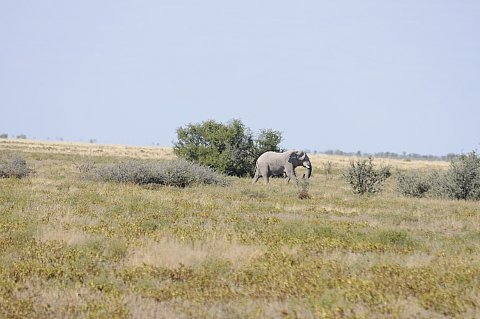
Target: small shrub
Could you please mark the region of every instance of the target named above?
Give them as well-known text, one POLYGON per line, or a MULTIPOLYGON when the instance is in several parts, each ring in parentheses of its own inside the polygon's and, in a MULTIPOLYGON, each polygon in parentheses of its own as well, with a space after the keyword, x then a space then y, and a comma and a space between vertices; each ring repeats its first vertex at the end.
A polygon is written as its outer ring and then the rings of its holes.
POLYGON ((480 157, 473 151, 466 155, 461 155, 451 161, 450 167, 443 181, 443 189, 447 197, 454 199, 473 200, 480 200, 480 157))
POLYGON ((28 176, 33 170, 27 166, 26 160, 22 157, 18 155, 15 155, 10 158, 4 159, 0 162, 0 178, 6 178, 10 177, 23 178, 28 176))
POLYGON ((226 185, 226 179, 222 176, 216 173, 211 169, 188 161, 182 160, 158 162, 154 162, 132 161, 127 162, 98 166, 92 163, 87 163, 79 166, 81 176, 87 179, 103 181, 110 181, 124 183, 132 183, 142 185, 155 184, 167 186, 185 187, 195 184, 213 184, 226 185))
POLYGON ((308 179, 304 178, 298 180, 298 198, 303 200, 304 199, 310 199, 311 197, 309 193, 308 192, 309 187, 309 183, 308 179))
POLYGON ((375 193, 381 191, 382 184, 387 178, 391 176, 390 167, 387 166, 376 169, 373 163, 373 158, 371 157, 366 159, 351 161, 349 166, 344 173, 344 177, 351 186, 354 193, 361 195, 367 193, 375 193))
POLYGON ((432 188, 432 181, 428 177, 413 173, 399 173, 396 178, 397 182, 397 188, 400 193, 405 196, 421 198, 426 196, 427 192, 432 188))
POLYGON ((331 177, 332 172, 333 168, 333 163, 330 161, 326 161, 328 162, 323 162, 322 164, 324 171, 324 173, 327 178, 331 177))
POLYGON ((449 173, 444 171, 433 171, 428 176, 428 181, 431 186, 428 192, 427 196, 435 197, 452 199, 452 197, 448 194, 448 190, 447 190, 449 182, 449 176, 448 178, 449 173))

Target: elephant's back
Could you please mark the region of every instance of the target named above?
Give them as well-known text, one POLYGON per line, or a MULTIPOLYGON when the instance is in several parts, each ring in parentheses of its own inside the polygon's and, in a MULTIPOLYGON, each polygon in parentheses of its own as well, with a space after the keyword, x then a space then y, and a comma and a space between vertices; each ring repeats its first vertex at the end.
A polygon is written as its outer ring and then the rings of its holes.
POLYGON ((282 155, 284 153, 280 153, 272 151, 268 151, 266 152, 265 152, 259 156, 258 160, 263 159, 269 159, 276 158, 282 155))

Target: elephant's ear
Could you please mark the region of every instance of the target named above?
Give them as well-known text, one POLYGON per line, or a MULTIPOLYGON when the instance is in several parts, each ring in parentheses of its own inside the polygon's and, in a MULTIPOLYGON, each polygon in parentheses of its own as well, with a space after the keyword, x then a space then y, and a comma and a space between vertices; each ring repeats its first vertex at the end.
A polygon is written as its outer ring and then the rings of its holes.
POLYGON ((287 157, 288 162, 293 163, 293 161, 294 161, 298 160, 298 156, 297 151, 289 151, 288 153, 288 157, 287 157))
POLYGON ((297 151, 294 153, 296 153, 299 160, 302 161, 305 159, 306 153, 303 151, 297 151))

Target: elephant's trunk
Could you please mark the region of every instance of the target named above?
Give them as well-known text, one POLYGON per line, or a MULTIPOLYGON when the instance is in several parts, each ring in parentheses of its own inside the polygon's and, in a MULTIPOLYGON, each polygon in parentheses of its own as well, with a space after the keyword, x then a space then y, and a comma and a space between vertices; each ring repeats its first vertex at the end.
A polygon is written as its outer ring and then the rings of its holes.
POLYGON ((306 178, 310 178, 312 172, 312 168, 310 165, 306 170, 306 178))

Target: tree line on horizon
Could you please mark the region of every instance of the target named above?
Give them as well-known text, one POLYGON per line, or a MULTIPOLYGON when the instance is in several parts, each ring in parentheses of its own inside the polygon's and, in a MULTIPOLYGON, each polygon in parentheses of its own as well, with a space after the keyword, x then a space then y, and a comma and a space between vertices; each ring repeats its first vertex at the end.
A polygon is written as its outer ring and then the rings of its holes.
POLYGON ((401 154, 393 152, 379 152, 371 153, 358 151, 356 152, 346 152, 339 150, 328 150, 321 152, 316 151, 312 152, 315 154, 319 153, 329 155, 348 156, 367 157, 365 158, 371 157, 409 160, 410 159, 429 160, 450 161, 459 157, 462 154, 449 153, 445 155, 417 154, 419 153, 408 153, 404 152, 401 154))

